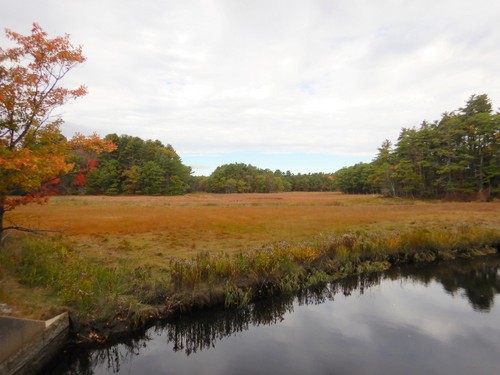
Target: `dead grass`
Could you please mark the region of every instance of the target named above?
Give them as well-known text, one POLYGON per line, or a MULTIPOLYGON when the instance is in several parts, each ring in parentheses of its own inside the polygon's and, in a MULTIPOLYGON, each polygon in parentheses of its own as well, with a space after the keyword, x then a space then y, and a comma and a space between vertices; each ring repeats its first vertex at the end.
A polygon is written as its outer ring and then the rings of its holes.
POLYGON ((254 286, 270 285, 273 290, 286 292, 333 277, 372 270, 385 269, 389 263, 431 261, 485 253, 498 249, 500 234, 500 202, 437 202, 388 199, 375 196, 358 196, 333 193, 284 193, 228 195, 197 194, 175 197, 56 197, 46 206, 33 205, 19 208, 6 218, 20 225, 62 231, 62 241, 24 236, 9 236, 7 250, 0 254, 0 301, 13 307, 18 316, 41 317, 62 309, 66 306, 89 319, 114 317, 116 305, 142 318, 141 311, 148 311, 155 304, 182 306, 212 298, 211 304, 223 298, 225 305, 238 305, 247 301, 254 286))
POLYGON ((54 198, 45 206, 33 205, 20 208, 10 214, 7 219, 21 225, 62 231, 63 235, 71 241, 74 247, 110 262, 117 259, 131 259, 143 264, 154 263, 158 258, 185 257, 204 251, 221 251, 233 253, 284 240, 294 242, 310 240, 320 234, 328 235, 356 230, 371 231, 407 229, 413 227, 442 227, 448 224, 460 222, 494 228, 500 228, 500 202, 473 202, 469 203, 453 202, 430 202, 383 198, 369 195, 346 195, 335 193, 282 193, 278 194, 234 194, 230 195, 198 194, 170 197, 143 197, 67 196, 54 198))

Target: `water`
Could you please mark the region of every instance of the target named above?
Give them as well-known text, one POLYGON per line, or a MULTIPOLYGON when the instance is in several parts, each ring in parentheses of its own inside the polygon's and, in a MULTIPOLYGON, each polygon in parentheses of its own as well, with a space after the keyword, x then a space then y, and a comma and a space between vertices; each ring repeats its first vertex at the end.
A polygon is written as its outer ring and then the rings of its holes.
POLYGON ((500 256, 494 256, 466 262, 456 262, 422 268, 402 268, 388 273, 360 277, 302 292, 298 295, 270 298, 236 311, 216 309, 202 311, 151 327, 143 335, 111 347, 94 351, 62 354, 56 361, 56 367, 46 371, 55 374, 407 374, 500 374, 500 256))

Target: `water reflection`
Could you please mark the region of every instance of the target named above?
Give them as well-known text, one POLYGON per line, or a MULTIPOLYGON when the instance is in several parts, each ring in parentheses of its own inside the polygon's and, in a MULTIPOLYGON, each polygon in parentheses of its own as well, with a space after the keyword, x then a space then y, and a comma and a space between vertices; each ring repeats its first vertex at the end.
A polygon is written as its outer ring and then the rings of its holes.
MULTIPOLYGON (((85 353, 68 352, 57 360, 58 366, 50 371, 56 374, 81 374, 120 373, 123 366, 127 367, 126 373, 131 373, 132 363, 139 355, 148 355, 165 356, 168 350, 175 353, 182 353, 181 362, 195 353, 205 352, 231 337, 246 331, 254 331, 261 326, 275 326, 290 318, 298 306, 324 304, 339 297, 359 296, 386 281, 396 281, 402 284, 408 283, 418 285, 427 286, 436 284, 441 285, 446 294, 458 298, 466 299, 474 311, 489 312, 493 308, 495 297, 500 291, 500 256, 493 256, 469 261, 460 261, 423 267, 404 267, 381 274, 360 275, 342 281, 302 291, 294 296, 281 296, 268 298, 236 310, 213 309, 198 312, 167 321, 158 323, 137 337, 125 341, 118 345, 85 353)), ((424 341, 420 336, 425 331, 422 327, 415 332, 408 331, 408 336, 413 335, 424 341)), ((347 317, 335 316, 338 321, 355 319, 351 311, 347 317)), ((318 325, 314 334, 315 337, 321 336, 322 325, 318 325)), ((382 324, 378 321, 374 321, 373 331, 381 329, 382 324)), ((389 345, 397 344, 397 338, 391 337, 389 345)), ((345 341, 347 336, 343 333, 339 337, 345 341)), ((146 373, 144 367, 136 373, 146 373)), ((391 326, 391 335, 396 333, 391 326)), ((345 326, 338 325, 344 330, 345 326)), ((390 314, 392 320, 393 310, 390 314)), ((363 326, 363 321, 358 327, 363 326)), ((432 332, 432 327, 427 330, 432 332)))
POLYGON ((500 257, 496 255, 491 257, 451 262, 442 265, 438 265, 416 268, 410 268, 399 270, 393 274, 391 271, 387 276, 393 278, 406 278, 412 281, 421 282, 426 285, 433 281, 440 283, 446 292, 453 296, 458 293, 463 293, 469 302, 472 308, 476 311, 488 312, 493 306, 495 295, 500 293, 500 257))

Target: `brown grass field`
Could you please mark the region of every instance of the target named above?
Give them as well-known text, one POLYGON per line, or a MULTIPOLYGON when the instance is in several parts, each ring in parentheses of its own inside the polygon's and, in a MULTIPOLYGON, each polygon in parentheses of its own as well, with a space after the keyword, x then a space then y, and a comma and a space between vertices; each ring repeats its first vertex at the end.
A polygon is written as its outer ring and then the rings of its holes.
POLYGON ((356 231, 368 232, 407 229, 424 227, 430 230, 434 227, 442 229, 451 224, 500 228, 500 202, 458 202, 418 201, 386 198, 368 195, 347 195, 336 193, 280 193, 276 194, 232 194, 226 195, 202 194, 168 197, 121 196, 117 197, 93 196, 62 196, 52 198, 47 205, 31 205, 18 208, 7 217, 8 222, 28 227, 61 231, 76 249, 94 254, 96 258, 107 260, 115 258, 132 258, 143 264, 153 262, 160 257, 187 256, 203 251, 223 251, 229 253, 247 250, 279 241, 295 242, 312 241, 319 236, 356 231))
POLYGON ((101 319, 111 322, 116 320, 116 312, 125 306, 128 317, 139 322, 152 316, 159 301, 175 301, 178 307, 221 302, 239 305, 266 283, 272 281, 278 290, 294 290, 310 283, 359 272, 387 269, 390 256, 400 256, 420 262, 464 256, 489 254, 500 239, 500 202, 451 202, 392 199, 368 195, 345 195, 337 193, 281 193, 277 194, 237 194, 231 195, 193 194, 171 197, 147 197, 61 196, 52 198, 48 204, 19 207, 7 215, 6 224, 56 231, 55 238, 8 233, 0 257, 0 302, 9 304, 17 317, 47 318, 63 311, 73 311, 84 320, 101 319))

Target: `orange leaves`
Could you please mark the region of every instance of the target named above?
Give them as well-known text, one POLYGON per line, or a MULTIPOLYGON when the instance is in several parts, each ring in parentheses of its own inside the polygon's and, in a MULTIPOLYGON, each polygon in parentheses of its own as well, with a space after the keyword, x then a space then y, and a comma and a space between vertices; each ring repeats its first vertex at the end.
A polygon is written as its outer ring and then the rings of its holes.
POLYGON ((5 211, 9 211, 20 205, 25 205, 30 203, 34 203, 43 204, 47 202, 49 198, 49 194, 43 193, 38 192, 36 193, 29 194, 25 196, 11 197, 5 198, 5 205, 4 207, 5 211))
POLYGON ((10 150, 2 148, 0 152, 0 195, 7 195, 11 189, 20 189, 27 192, 36 191, 44 184, 54 180, 61 174, 69 172, 74 165, 66 161, 66 156, 52 151, 57 151, 50 147, 45 147, 37 150, 31 150, 26 148, 10 150))
MULTIPOLYGON (((10 149, 6 147, 0 147, 0 197, 5 197, 13 191, 23 192, 27 195, 21 197, 5 198, 4 209, 11 210, 20 205, 34 202, 41 203, 46 202, 48 196, 56 194, 61 175, 67 174, 73 170, 74 164, 70 162, 72 150, 83 149, 97 154, 114 150, 116 146, 111 142, 100 138, 95 134, 89 137, 78 134, 70 141, 61 138, 56 125, 49 127, 40 132, 32 143, 32 147, 25 147, 10 149)), ((85 184, 85 172, 96 165, 96 159, 91 159, 88 164, 88 168, 83 169, 76 175, 75 184, 85 184)))
POLYGON ((88 168, 89 170, 94 168, 97 167, 98 163, 98 160, 96 159, 92 159, 88 161, 88 168))
POLYGON ((74 47, 69 40, 69 35, 59 36, 49 40, 47 33, 35 22, 31 31, 31 35, 25 36, 7 29, 6 34, 8 38, 17 43, 19 47, 10 49, 7 51, 10 59, 18 61, 22 57, 31 56, 35 62, 42 63, 51 63, 62 62, 66 64, 71 63, 80 63, 86 61, 82 53, 81 47, 74 47))
POLYGON ((117 146, 112 142, 108 140, 100 138, 96 133, 90 136, 85 136, 77 132, 69 142, 72 149, 82 149, 88 152, 93 152, 97 154, 104 152, 111 152, 117 149, 117 146))
POLYGON ((75 89, 69 89, 61 86, 61 81, 70 70, 78 64, 85 61, 81 47, 75 47, 70 43, 68 35, 50 38, 36 22, 33 26, 31 35, 24 36, 7 29, 6 36, 17 44, 17 47, 4 50, 0 48, 0 70, 1 74, 0 87, 1 96, 0 101, 0 134, 7 139, 9 148, 19 147, 23 142, 23 138, 28 135, 33 128, 40 129, 46 122, 50 123, 55 120, 51 115, 53 109, 64 104, 70 99, 75 99, 86 94, 87 90, 83 85, 75 89), (8 124, 10 132, 3 132, 8 124))
POLYGON ((83 85, 79 87, 79 88, 71 90, 70 92, 73 98, 78 98, 78 97, 86 95, 88 91, 86 86, 83 85))
POLYGON ((81 173, 76 174, 73 181, 73 185, 78 186, 85 186, 86 182, 86 177, 84 173, 83 172, 79 172, 81 173))
POLYGON ((6 36, 16 43, 18 47, 7 49, 0 48, 0 235, 3 230, 3 213, 19 205, 34 202, 43 203, 47 201, 47 197, 54 194, 59 183, 59 177, 73 170, 74 164, 70 162, 72 150, 85 150, 95 154, 116 149, 114 144, 95 135, 88 137, 78 134, 68 142, 58 129, 63 119, 52 115, 54 109, 64 104, 70 99, 75 99, 86 94, 87 90, 83 85, 75 89, 69 89, 61 86, 61 81, 72 68, 86 60, 80 47, 71 45, 68 34, 50 39, 45 31, 36 22, 30 35, 25 36, 6 29, 6 36), (24 195, 20 197, 8 197, 12 193, 24 195))

